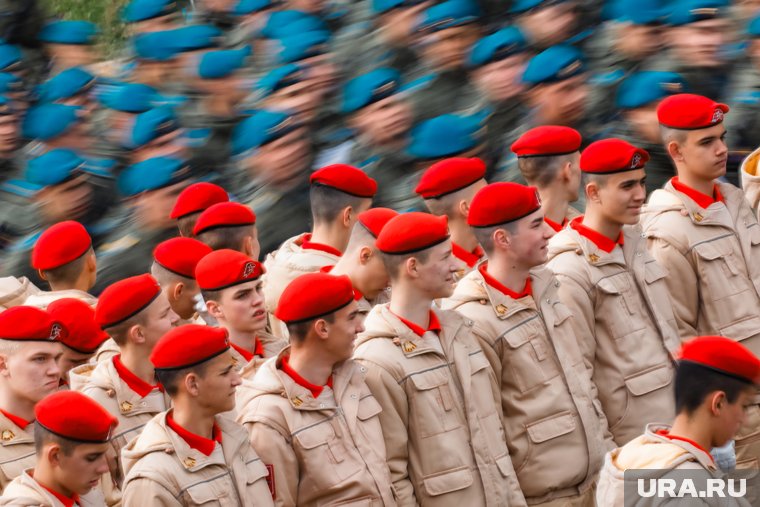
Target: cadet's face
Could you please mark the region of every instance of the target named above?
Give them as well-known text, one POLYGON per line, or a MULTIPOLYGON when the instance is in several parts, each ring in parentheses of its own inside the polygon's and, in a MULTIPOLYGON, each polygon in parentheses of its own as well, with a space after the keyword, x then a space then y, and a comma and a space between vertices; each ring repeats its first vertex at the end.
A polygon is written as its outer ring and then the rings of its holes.
POLYGON ((657 103, 627 111, 624 114, 626 121, 640 137, 649 142, 659 144, 661 141, 660 129, 656 111, 657 103))
POLYGON ((15 115, 2 115, 0 118, 0 154, 7 154, 15 151, 18 145, 19 124, 15 115))
POLYGON ((338 82, 337 75, 337 67, 331 60, 329 54, 320 54, 300 61, 299 63, 308 69, 309 82, 310 80, 318 94, 324 95, 334 90, 338 82))
POLYGON ((535 212, 519 220, 515 229, 515 233, 511 235, 510 248, 516 261, 520 263, 523 267, 530 268, 546 263, 548 255, 548 242, 554 233, 550 226, 545 222, 543 209, 540 209, 535 212))
POLYGON ((400 47, 407 42, 409 42, 410 36, 412 34, 414 25, 420 14, 431 5, 431 2, 424 2, 414 6, 397 8, 390 11, 384 14, 380 17, 380 29, 384 40, 388 41, 393 45, 400 47))
POLYGON ((62 345, 58 342, 31 342, 21 344, 19 350, 6 357, 4 368, 0 369, 0 373, 15 396, 35 403, 58 389, 61 371, 58 363, 62 353, 62 345))
POLYGON ((389 285, 389 277, 379 251, 373 249, 371 256, 365 265, 365 269, 367 273, 367 288, 363 295, 369 300, 375 300, 389 285))
POLYGON ((722 64, 724 60, 720 52, 725 41, 728 24, 727 20, 721 19, 702 20, 685 26, 671 28, 671 46, 681 61, 692 67, 714 67, 722 64))
POLYGON ((236 389, 241 383, 241 378, 237 370, 235 361, 229 351, 210 360, 204 375, 198 379, 199 395, 196 402, 213 413, 227 412, 235 407, 235 395, 236 389))
POLYGON ((696 130, 688 132, 686 141, 682 146, 681 151, 683 158, 683 165, 688 168, 689 172, 705 179, 714 179, 722 176, 726 173, 728 150, 725 140, 726 130, 722 123, 709 128, 696 130))
POLYGON ((263 331, 267 324, 267 313, 265 309, 265 301, 262 290, 263 284, 261 280, 255 280, 228 288, 223 290, 219 302, 220 315, 225 327, 239 332, 252 333, 263 331))
POLYGON ((518 54, 496 62, 491 63, 475 71, 474 75, 477 86, 489 99, 495 102, 502 102, 514 98, 525 90, 525 86, 521 81, 521 76, 525 67, 527 59, 526 55, 522 54, 518 54))
POLYGON ((411 108, 408 102, 395 95, 369 105, 358 112, 355 119, 356 127, 362 135, 366 137, 369 141, 378 144, 383 144, 402 139, 409 132, 412 122, 411 108))
POLYGON ((521 16, 518 21, 520 28, 525 30, 537 46, 546 47, 563 42, 571 36, 576 24, 576 17, 575 6, 573 2, 564 2, 542 8, 536 9, 521 16))
POLYGON ((144 146, 134 150, 130 156, 130 163, 134 164, 151 158, 164 157, 183 159, 189 158, 189 151, 186 145, 182 129, 177 129, 153 140, 144 146))
POLYGON ((541 119, 545 124, 557 124, 570 126, 582 118, 585 111, 589 90, 585 75, 580 75, 555 83, 540 85, 534 92, 534 104, 539 107, 541 119))
POLYGON ((92 202, 92 187, 87 181, 87 176, 82 174, 70 180, 60 184, 47 187, 40 191, 36 198, 40 212, 46 223, 51 223, 80 218, 88 212, 92 202))
POLYGON ((68 372, 76 367, 87 363, 94 354, 86 354, 73 350, 66 346, 62 346, 62 354, 58 362, 61 373, 61 378, 68 382, 68 372))
POLYGON ((177 197, 182 190, 188 185, 185 181, 159 189, 146 192, 136 198, 135 203, 137 212, 136 216, 139 223, 146 228, 157 230, 170 228, 174 226, 174 222, 169 216, 177 197))
POLYGON ((725 398, 722 400, 719 421, 716 427, 720 432, 719 434, 714 436, 713 446, 717 447, 726 445, 731 440, 735 437, 744 422, 748 408, 753 406, 754 390, 748 389, 740 393, 737 400, 733 403, 728 403, 725 398))
POLYGON ((300 128, 259 148, 256 154, 247 160, 249 167, 257 176, 261 176, 265 181, 275 183, 287 183, 303 173, 309 160, 310 142, 305 128, 300 128))
POLYGON ((58 451, 59 466, 54 469, 58 482, 74 493, 82 495, 87 493, 99 485, 101 477, 109 471, 106 453, 110 446, 107 442, 100 444, 81 444, 76 446, 71 455, 67 457, 63 452, 58 451))
POLYGON ((302 122, 307 124, 315 120, 320 99, 320 94, 316 87, 314 82, 310 80, 306 80, 286 87, 279 90, 263 101, 263 105, 268 109, 296 112, 302 122))
POLYGON ((286 9, 300 10, 301 11, 313 14, 320 14, 324 10, 325 6, 325 0, 290 0, 286 2, 286 9))
POLYGON ((96 55, 91 45, 61 44, 46 44, 46 48, 50 54, 55 65, 60 68, 68 68, 78 66, 88 66, 96 61, 96 55))
POLYGON ((144 310, 146 313, 145 322, 142 327, 145 338, 147 344, 152 348, 162 336, 178 324, 179 318, 177 314, 173 311, 166 296, 162 291, 150 305, 144 310))
POLYGON ((641 208, 645 202, 646 192, 645 183, 646 177, 644 168, 608 175, 604 184, 599 187, 599 203, 606 218, 614 223, 625 225, 637 224, 640 218, 641 208))
POLYGON ((639 60, 657 53, 663 46, 662 34, 662 27, 658 25, 637 25, 629 24, 627 25, 621 25, 619 34, 616 40, 616 48, 627 57, 632 59, 639 60))
POLYGON ((427 262, 423 263, 418 261, 417 266, 419 276, 418 283, 418 287, 423 288, 427 296, 432 300, 451 296, 455 286, 454 274, 458 268, 456 258, 452 255, 451 242, 452 241, 448 240, 429 249, 429 256, 427 262))
POLYGON ((467 53, 478 38, 478 30, 476 26, 472 25, 448 28, 425 36, 425 49, 424 54, 432 66, 438 70, 449 71, 460 69, 464 66, 467 53))
POLYGON ((357 303, 353 300, 350 304, 336 312, 335 311, 333 323, 327 323, 328 331, 328 338, 324 345, 327 350, 331 355, 335 362, 342 362, 352 357, 354 346, 354 342, 358 333, 364 332, 363 321, 363 316, 359 313, 357 303))

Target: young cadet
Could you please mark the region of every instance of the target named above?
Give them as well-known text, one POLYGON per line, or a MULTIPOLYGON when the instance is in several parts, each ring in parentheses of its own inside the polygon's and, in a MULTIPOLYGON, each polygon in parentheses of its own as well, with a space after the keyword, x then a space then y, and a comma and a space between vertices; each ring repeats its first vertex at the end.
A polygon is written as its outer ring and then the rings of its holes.
POLYGON ((206 209, 215 204, 229 201, 229 197, 226 191, 221 187, 212 183, 206 182, 199 182, 190 185, 183 190, 177 198, 169 216, 177 221, 177 225, 180 235, 184 237, 193 237, 193 229, 201 213, 206 209))
POLYGON ((255 259, 259 259, 260 247, 256 225, 256 215, 250 207, 239 203, 229 202, 222 202, 211 206, 200 214, 193 229, 193 233, 197 239, 210 246, 213 250, 224 249, 236 250, 255 259))
POLYGON ((363 331, 362 318, 349 277, 321 273, 308 273, 298 277, 285 288, 275 314, 289 327, 290 345, 262 367, 252 382, 244 384, 239 395, 238 420, 249 430, 251 444, 270 471, 269 482, 276 505, 329 505, 359 502, 373 505, 396 506, 383 443, 383 433, 378 415, 382 409, 363 381, 366 369, 350 359, 357 333, 363 331), (335 458, 335 449, 339 449, 340 459, 335 458))
MULTIPOLYGON (((760 300, 760 268, 754 260, 760 253, 760 226, 743 192, 732 185, 716 181, 726 173, 727 149, 725 142, 726 129, 722 123, 729 107, 699 95, 679 94, 664 99, 658 107, 657 112, 666 149, 676 168, 677 175, 660 190, 652 193, 642 220, 650 252, 670 272, 666 280, 682 339, 704 334, 724 335, 740 341, 756 355, 760 354, 760 318, 756 310, 760 300)), ((736 438, 737 464, 744 460, 760 459, 760 441, 751 438, 760 428, 760 407, 755 403, 750 409, 745 426, 736 438)))
POLYGON ((0 313, 0 490, 4 489, 8 483, 34 464, 35 460, 34 439, 34 406, 43 398, 59 389, 60 371, 58 364, 62 351, 58 339, 67 332, 61 324, 53 320, 45 310, 27 306, 16 306, 0 313))
MULTIPOLYGON (((324 266, 335 265, 345 249, 358 214, 369 209, 378 184, 361 170, 341 163, 321 168, 313 173, 310 178, 310 204, 313 223, 312 232, 294 237, 284 242, 277 251, 268 255, 264 263, 267 274, 265 280, 264 293, 268 312, 274 313, 280 295, 289 282, 301 274, 317 271, 324 266)), ((279 327, 278 322, 274 327, 279 327)))
MULTIPOLYGON (((89 364, 76 368, 70 372, 71 383, 76 389, 93 398, 118 419, 120 424, 119 430, 110 441, 114 456, 119 456, 122 448, 133 438, 141 432, 145 424, 155 415, 168 407, 168 401, 158 384, 149 356, 159 338, 176 325, 178 319, 155 279, 147 274, 115 282, 101 294, 96 311, 96 321, 118 347, 114 354, 103 354, 103 346, 98 353, 98 363, 94 365, 89 364)), ((124 475, 117 471, 112 475, 117 484, 121 484, 124 475)))
MULTIPOLYGON (((151 267, 151 274, 159 283, 172 309, 184 323, 188 323, 197 317, 195 306, 200 290, 195 279, 195 268, 201 259, 212 252, 212 248, 198 240, 188 237, 177 237, 162 242, 153 250, 153 263, 151 267)), ((195 322, 201 324, 204 322, 195 322)))
POLYGON ((260 263, 241 253, 233 250, 224 249, 214 251, 203 258, 196 267, 195 275, 209 313, 228 334, 230 345, 230 353, 239 367, 239 373, 244 379, 253 377, 265 360, 274 356, 287 345, 286 341, 276 338, 265 331, 268 321, 262 289, 261 275, 265 271, 260 263))
POLYGON ((161 338, 150 357, 159 379, 171 398, 173 408, 157 415, 149 421, 140 435, 123 450, 122 462, 127 474, 124 486, 124 505, 152 505, 175 506, 198 505, 209 502, 223 506, 273 506, 267 482, 267 469, 252 449, 245 429, 220 414, 235 408, 235 391, 241 380, 234 363, 226 330, 218 328, 189 324, 173 329, 161 338))
POLYGON ((467 218, 473 196, 486 185, 485 177, 486 169, 485 163, 480 158, 463 158, 456 157, 443 160, 434 164, 423 173, 415 190, 423 199, 430 213, 439 216, 446 216, 451 237, 453 256, 460 262, 456 274, 457 280, 461 279, 484 258, 484 254, 473 231, 467 223, 467 218))
POLYGON ((6 487, 0 500, 0 505, 27 505, 97 507, 105 505, 99 486, 101 480, 108 471, 107 452, 114 427, 118 425, 118 421, 100 405, 88 397, 74 391, 63 391, 51 394, 39 402, 34 409, 36 418, 35 437, 36 465, 17 477, 6 487))
MULTIPOLYGON (((747 416, 747 407, 753 403, 760 377, 760 360, 748 349, 733 339, 719 336, 702 336, 685 343, 679 357, 675 379, 675 402, 676 416, 672 425, 648 424, 643 435, 607 454, 597 489, 597 505, 624 505, 624 472, 637 469, 662 470, 656 478, 666 478, 674 470, 687 470, 696 477, 711 478, 722 476, 710 454, 710 449, 726 445, 735 435, 747 416)), ((735 503, 721 503, 721 505, 746 505, 736 498, 735 503)), ((636 505, 655 505, 651 503, 637 502, 636 505)))
POLYGON ((398 215, 396 211, 386 208, 372 208, 358 215, 345 251, 338 261, 335 266, 322 268, 322 271, 335 275, 345 275, 350 278, 360 313, 366 316, 381 295, 389 286, 388 275, 380 253, 375 244, 378 236, 387 222, 398 215))
POLYGON ((579 132, 569 127, 549 125, 529 129, 511 145, 511 150, 518 158, 517 163, 521 173, 529 185, 535 186, 538 190, 546 223, 556 232, 562 230, 572 218, 580 215, 570 204, 578 201, 581 179, 581 171, 579 165, 582 138, 579 132))
POLYGON ((665 280, 667 273, 648 253, 638 222, 645 195, 645 165, 649 154, 619 139, 606 139, 593 143, 581 153, 580 166, 583 172, 587 199, 586 214, 571 221, 568 226, 552 238, 549 244, 549 268, 555 273, 560 284, 557 290, 558 300, 568 308, 575 337, 578 341, 615 443, 622 446, 638 435, 643 425, 654 417, 672 417, 670 398, 673 369, 672 357, 680 344, 665 280))
POLYGON ((557 278, 541 264, 546 262, 548 242, 554 232, 546 222, 537 189, 514 183, 495 183, 482 188, 471 201, 468 222, 489 258, 458 283, 452 297, 444 302, 443 307, 455 310, 474 322, 473 331, 496 375, 501 395, 502 419, 513 463, 521 463, 516 475, 529 505, 554 505, 559 500, 575 505, 593 505, 593 485, 606 450, 603 439, 607 423, 601 424, 581 353, 570 322, 571 312, 557 299, 557 278))
POLYGON ((97 266, 90 236, 82 224, 75 221, 64 221, 51 226, 40 235, 33 248, 31 260, 32 265, 42 279, 48 282, 51 290, 30 296, 24 304, 44 308, 51 302, 64 297, 73 297, 84 301, 93 307, 98 300, 87 292, 95 285, 97 266))
POLYGON ((95 310, 82 300, 74 298, 62 298, 54 301, 48 305, 47 311, 53 319, 63 324, 68 332, 62 335, 59 340, 63 345, 63 353, 58 362, 61 372, 61 385, 69 385, 69 371, 90 361, 94 356, 100 346, 110 337, 103 331, 95 320, 95 310))
POLYGON ((433 300, 452 296, 457 263, 452 253, 446 218, 418 212, 401 214, 387 223, 376 240, 390 277, 392 290, 390 303, 375 306, 365 321, 365 330, 357 340, 354 358, 367 368, 366 382, 371 392, 383 408, 380 417, 385 440, 387 459, 398 502, 403 505, 459 506, 464 505, 525 505, 505 440, 495 376, 474 334, 473 322, 452 311, 432 310, 433 300))

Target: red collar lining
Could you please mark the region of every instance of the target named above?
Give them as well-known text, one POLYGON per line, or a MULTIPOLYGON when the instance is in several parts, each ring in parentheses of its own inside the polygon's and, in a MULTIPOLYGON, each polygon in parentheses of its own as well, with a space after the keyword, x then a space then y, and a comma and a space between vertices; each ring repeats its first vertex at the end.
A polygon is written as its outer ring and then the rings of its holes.
POLYGON ((429 312, 429 321, 428 328, 426 329, 392 312, 399 320, 416 334, 421 337, 423 336, 425 332, 431 331, 437 334, 441 331, 441 326, 437 316, 431 309, 429 312))
POLYGON ((176 433, 192 448, 207 456, 211 455, 215 447, 216 443, 222 444, 222 434, 217 424, 215 422, 212 431, 212 438, 210 439, 195 434, 187 430, 174 421, 172 417, 172 412, 168 412, 166 418, 166 424, 176 433))
POLYGON ((302 249, 316 250, 325 252, 334 255, 338 257, 342 256, 342 252, 335 248, 329 245, 318 243, 311 242, 311 233, 307 233, 302 236, 300 245, 302 249))
POLYGON ((264 357, 264 350, 263 345, 259 339, 256 336, 254 339, 254 351, 253 353, 237 345, 230 341, 230 344, 232 348, 242 355, 244 359, 248 362, 254 359, 255 356, 264 357))
POLYGON ((527 296, 532 296, 532 289, 530 276, 527 278, 523 290, 519 293, 515 292, 501 283, 490 275, 487 271, 487 262, 478 267, 480 272, 487 284, 513 299, 518 300, 527 296))
POLYGON ((1 413, 17 426, 23 430, 27 429, 26 428, 31 422, 24 419, 20 417, 10 413, 4 410, 0 409, 0 413, 1 413))
POLYGON ((325 386, 332 388, 333 384, 332 374, 329 376, 324 386, 319 386, 311 383, 298 374, 289 364, 289 356, 283 356, 281 362, 281 370, 289 376, 297 384, 309 390, 315 399, 319 397, 325 386))
POLYGON ((155 389, 160 389, 159 384, 153 385, 145 382, 124 366, 120 359, 120 354, 113 357, 113 364, 121 380, 125 382, 130 389, 136 393, 141 397, 145 397, 155 389))
POLYGON ((79 500, 79 495, 75 494, 71 497, 68 497, 54 490, 35 480, 40 486, 51 494, 66 507, 72 507, 78 504, 79 500))
POLYGON ((484 253, 481 247, 477 246, 472 252, 466 250, 458 244, 452 242, 452 254, 457 258, 465 262, 467 266, 471 268, 475 266, 479 260, 483 257, 484 253))
POLYGON ((624 246, 624 237, 621 231, 616 241, 611 239, 596 231, 582 224, 583 215, 574 219, 570 223, 570 227, 577 231, 580 234, 588 239, 600 249, 607 253, 611 253, 617 245, 624 246))
POLYGON ((713 196, 706 195, 693 189, 685 184, 680 182, 677 176, 671 179, 671 183, 674 189, 684 194, 695 202, 699 206, 704 209, 716 202, 723 202, 723 197, 720 192, 718 186, 714 184, 713 196))
POLYGON ((555 222, 547 217, 544 217, 545 222, 556 232, 560 232, 567 224, 568 222, 567 218, 564 218, 561 224, 555 222))
POLYGON ((664 437, 670 440, 678 440, 683 441, 693 446, 708 455, 714 464, 714 460, 710 452, 705 449, 700 445, 694 441, 685 437, 678 436, 674 435, 670 435, 667 430, 663 429, 656 431, 657 435, 664 437))

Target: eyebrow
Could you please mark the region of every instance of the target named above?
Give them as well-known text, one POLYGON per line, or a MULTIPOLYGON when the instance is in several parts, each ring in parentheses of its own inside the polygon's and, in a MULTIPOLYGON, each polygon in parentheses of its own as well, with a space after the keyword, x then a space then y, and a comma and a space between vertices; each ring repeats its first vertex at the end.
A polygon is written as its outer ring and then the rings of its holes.
POLYGON ((531 221, 531 224, 536 225, 544 221, 544 217, 538 217, 531 221))

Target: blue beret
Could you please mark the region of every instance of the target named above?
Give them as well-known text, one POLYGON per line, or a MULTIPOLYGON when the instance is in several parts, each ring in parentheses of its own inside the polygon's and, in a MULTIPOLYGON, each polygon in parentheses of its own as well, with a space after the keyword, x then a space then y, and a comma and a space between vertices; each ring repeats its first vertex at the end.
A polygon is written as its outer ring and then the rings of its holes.
POLYGON ((567 0, 516 0, 508 11, 512 14, 520 14, 536 8, 540 6, 545 7, 561 3, 567 0))
POLYGON ((80 67, 73 67, 64 70, 55 76, 49 79, 38 88, 38 100, 41 102, 52 102, 71 97, 83 91, 94 84, 95 76, 80 67))
POLYGON ((537 84, 558 82, 575 76, 586 71, 582 53, 577 49, 571 46, 565 45, 557 45, 548 48, 532 58, 529 62, 523 74, 522 79, 523 82, 536 85, 537 84))
POLYGON ((60 20, 48 23, 43 27, 38 36, 41 41, 49 43, 84 45, 92 44, 99 31, 95 24, 87 21, 73 20, 60 20))
POLYGON ((218 40, 222 35, 221 30, 212 25, 190 25, 169 31, 173 46, 177 51, 182 52, 192 51, 214 47, 218 46, 218 40))
POLYGON ((58 184, 64 182, 77 172, 83 170, 86 160, 78 155, 75 151, 69 149, 59 148, 50 151, 40 156, 28 161, 25 171, 25 178, 28 182, 41 187, 45 187, 58 184))
POLYGON ((0 70, 5 71, 13 70, 14 65, 19 64, 22 59, 22 52, 17 46, 9 44, 0 44, 0 70))
POLYGON ((622 22, 628 22, 637 25, 644 25, 656 23, 663 23, 668 13, 663 5, 662 0, 612 0, 610 3, 611 16, 616 20, 622 22))
POLYGON ((351 113, 390 96, 398 92, 401 85, 401 76, 399 72, 394 69, 388 68, 379 68, 372 71, 352 79, 345 84, 343 92, 342 113, 351 113))
POLYGON ((260 98, 268 97, 277 91, 281 89, 303 81, 306 77, 306 72, 304 68, 297 64, 288 64, 283 66, 275 68, 266 74, 256 83, 255 88, 260 92, 260 98))
POLYGON ((482 142, 483 122, 479 116, 464 116, 452 114, 445 114, 421 122, 412 129, 411 136, 411 141, 407 149, 408 153, 417 159, 431 159, 454 156, 472 150, 482 142))
POLYGON ((747 34, 754 37, 760 37, 760 16, 756 16, 756 17, 752 19, 747 28, 747 34))
POLYGON ((237 16, 251 14, 268 8, 274 5, 272 0, 240 0, 232 10, 232 14, 237 16))
POLYGON ((476 4, 468 0, 448 0, 444 2, 430 7, 422 13, 421 18, 418 22, 416 27, 418 31, 433 32, 449 28, 472 23, 478 20, 480 12, 476 4))
POLYGON ((313 31, 297 35, 292 35, 279 39, 280 48, 277 57, 277 63, 292 63, 327 52, 325 44, 329 41, 330 33, 326 31, 313 31))
POLYGON ((188 179, 191 175, 190 169, 187 162, 179 159, 166 157, 155 157, 132 165, 123 170, 117 180, 117 188, 122 195, 129 196, 137 195, 143 192, 160 189, 188 179))
POLYGON ((141 113, 147 111, 153 107, 154 101, 158 95, 157 89, 141 83, 125 83, 106 87, 98 97, 102 104, 107 108, 119 111, 133 113, 141 113))
POLYGON ((257 148, 286 135, 300 126, 292 115, 286 112, 269 110, 259 110, 241 122, 234 128, 232 136, 232 155, 239 155, 249 150, 257 148))
POLYGON ((21 79, 17 76, 11 73, 5 72, 0 72, 0 93, 4 93, 20 91, 24 91, 24 85, 21 79))
POLYGON ((47 103, 29 109, 23 122, 22 129, 23 136, 29 139, 44 141, 52 139, 64 133, 79 120, 80 107, 53 103, 47 103))
POLYGON ((139 114, 135 118, 126 147, 133 149, 141 147, 162 136, 173 132, 179 128, 179 124, 172 108, 168 106, 160 106, 139 114))
POLYGON ((285 37, 291 35, 296 35, 313 31, 324 31, 328 29, 323 21, 317 17, 298 10, 284 10, 271 13, 261 31, 261 36, 271 39, 275 39, 285 37))
POLYGON ((703 20, 717 18, 725 14, 724 10, 730 3, 726 0, 676 0, 673 4, 669 15, 667 19, 668 24, 675 26, 685 25, 703 20))
POLYGON ((201 58, 198 67, 198 76, 204 79, 214 79, 227 77, 242 67, 247 57, 251 54, 251 50, 250 46, 245 46, 240 49, 235 49, 212 51, 205 53, 201 58))
POLYGON ((524 52, 527 48, 527 42, 522 32, 516 26, 508 26, 492 34, 482 38, 474 44, 469 56, 468 62, 471 67, 479 67, 494 62, 503 60, 513 55, 524 52))
POLYGON ((627 78, 620 84, 616 96, 616 107, 624 109, 630 109, 645 106, 672 94, 685 93, 687 86, 686 82, 681 75, 673 72, 643 71, 634 74, 627 78))
POLYGON ((169 14, 178 10, 177 2, 174 0, 131 0, 125 7, 122 14, 123 21, 127 23, 131 23, 143 21, 155 18, 169 14))
POLYGON ((372 4, 371 7, 374 13, 381 14, 389 11, 396 8, 402 7, 406 7, 420 4, 428 0, 372 0, 372 4))
POLYGON ((139 34, 133 38, 133 43, 136 56, 140 59, 158 61, 166 61, 175 57, 181 50, 175 46, 174 34, 175 30, 170 30, 166 31, 161 31, 139 34))

